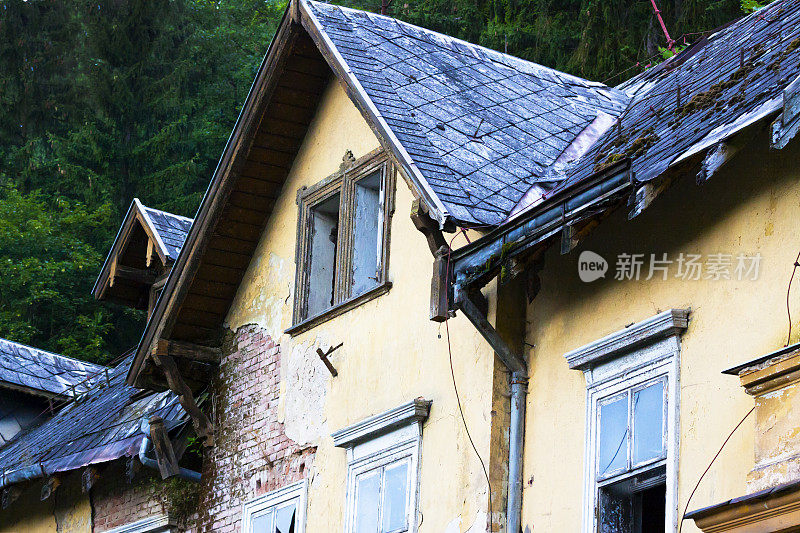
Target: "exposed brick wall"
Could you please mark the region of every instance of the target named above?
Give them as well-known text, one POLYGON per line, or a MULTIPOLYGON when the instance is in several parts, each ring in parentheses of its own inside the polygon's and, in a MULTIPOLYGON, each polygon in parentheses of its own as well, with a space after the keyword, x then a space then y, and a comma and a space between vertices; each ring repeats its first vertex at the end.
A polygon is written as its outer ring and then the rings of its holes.
POLYGON ((255 325, 245 325, 226 340, 220 367, 214 383, 214 408, 215 446, 206 451, 196 531, 235 532, 240 531, 242 506, 247 500, 305 477, 313 460, 316 448, 303 448, 286 437, 283 424, 278 421, 278 406, 280 391, 280 349, 263 329, 255 325))
POLYGON ((157 489, 161 479, 145 469, 139 472, 129 484, 125 469, 124 460, 115 462, 107 467, 93 487, 91 493, 91 500, 93 511, 94 533, 100 533, 148 517, 167 514, 157 489))

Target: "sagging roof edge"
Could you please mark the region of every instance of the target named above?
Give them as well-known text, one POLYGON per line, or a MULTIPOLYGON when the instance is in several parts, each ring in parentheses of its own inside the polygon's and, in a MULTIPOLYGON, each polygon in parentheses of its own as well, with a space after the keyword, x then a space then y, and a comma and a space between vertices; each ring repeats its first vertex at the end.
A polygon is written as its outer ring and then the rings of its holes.
POLYGON ((138 198, 134 198, 115 237, 113 244, 102 266, 99 274, 91 291, 94 298, 99 300, 107 287, 106 283, 110 275, 111 266, 113 257, 117 256, 122 251, 122 247, 129 235, 137 218, 137 213, 141 215, 144 222, 143 227, 148 236, 157 243, 157 251, 162 261, 167 265, 168 257, 168 251, 161 237, 147 213, 145 208, 138 198))
POLYGON ((228 180, 235 159, 246 154, 249 144, 244 142, 251 137, 260 120, 259 108, 265 106, 266 90, 282 57, 286 44, 297 31, 305 29, 329 66, 344 84, 348 95, 367 121, 383 146, 420 195, 431 216, 443 227, 450 222, 451 217, 387 124, 332 42, 321 29, 321 25, 303 0, 291 0, 264 57, 208 186, 195 216, 193 224, 144 331, 126 378, 128 384, 133 385, 145 359, 154 342, 174 319, 172 312, 185 296, 208 239, 208 228, 222 211, 231 186, 228 180))
MULTIPOLYGON (((592 191, 597 191, 600 199, 609 193, 609 186, 621 186, 627 180, 631 189, 649 182, 637 183, 634 176, 626 175, 631 161, 625 160, 595 174, 587 180, 580 182, 549 198, 544 204, 515 216, 471 244, 453 251, 451 255, 451 287, 455 288, 454 303, 458 301, 458 291, 464 290, 475 281, 485 281, 489 276, 500 271, 502 261, 492 264, 492 260, 498 258, 504 260, 520 254, 524 249, 549 237, 568 224, 567 220, 541 235, 541 230, 556 222, 559 212, 564 212, 570 198, 576 199, 583 198, 591 203, 596 203, 591 197, 592 191), (474 275, 476 268, 484 268, 478 279, 474 275), (624 168, 619 167, 624 163, 624 168)), ((740 115, 735 121, 712 130, 682 153, 676 156, 664 172, 654 177, 652 181, 661 177, 669 170, 704 152, 708 155, 716 146, 748 128, 780 114, 785 106, 786 95, 781 99, 769 100, 750 112, 740 115)), ((576 204, 573 208, 584 209, 576 204)))

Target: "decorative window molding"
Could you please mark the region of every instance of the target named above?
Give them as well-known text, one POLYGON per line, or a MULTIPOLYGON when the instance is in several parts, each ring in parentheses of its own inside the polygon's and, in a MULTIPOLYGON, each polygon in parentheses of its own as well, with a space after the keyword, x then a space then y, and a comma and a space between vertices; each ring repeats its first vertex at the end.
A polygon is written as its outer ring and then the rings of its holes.
POLYGON ((106 533, 162 533, 171 532, 174 525, 168 516, 164 515, 149 517, 120 526, 107 531, 106 533))
POLYGON ((689 309, 671 309, 633 325, 569 352, 565 355, 570 369, 584 370, 596 366, 604 361, 618 356, 642 345, 652 343, 657 340, 675 336, 681 334, 688 326, 689 309))
MULTIPOLYGON (((242 533, 260 533, 264 532, 271 533, 278 531, 279 524, 274 523, 276 519, 280 520, 279 514, 294 510, 294 533, 305 533, 307 498, 307 480, 301 480, 270 492, 247 502, 243 505, 242 533)), ((288 513, 286 516, 291 517, 288 513)))
POLYGON ((297 201, 299 209, 297 233, 295 295, 293 313, 293 326, 285 330, 290 334, 296 334, 383 293, 391 287, 388 278, 389 249, 391 218, 394 210, 396 171, 383 149, 378 149, 355 161, 348 151, 339 171, 311 187, 303 187, 298 192, 297 201))
POLYGON ((428 415, 431 402, 419 398, 391 410, 339 431, 333 434, 334 443, 338 446, 347 448, 348 466, 345 532, 376 531, 383 533, 415 533, 418 527, 419 469, 422 441, 422 423, 428 415))
POLYGON ((418 398, 402 405, 380 414, 368 418, 356 424, 347 427, 333 433, 334 445, 338 447, 351 447, 363 441, 373 439, 398 427, 415 423, 420 423, 427 418, 432 401, 418 398))
MULTIPOLYGON (((642 492, 660 486, 665 493, 666 505, 664 511, 665 531, 676 531, 678 519, 677 480, 678 464, 679 412, 679 373, 680 335, 688 325, 689 310, 671 309, 565 354, 569 367, 583 370, 587 383, 585 479, 583 533, 594 533, 602 530, 599 523, 608 505, 621 505, 617 503, 608 503, 622 491, 633 503, 642 492), (661 414, 661 448, 651 451, 642 459, 638 459, 634 447, 637 439, 655 435, 656 425, 647 426, 648 433, 640 435, 636 425, 637 399, 647 392, 651 394, 649 401, 650 417, 661 414), (612 416, 612 404, 623 410, 613 415, 617 421, 616 431, 624 430, 619 447, 611 446, 611 461, 604 457, 607 467, 600 466, 601 447, 608 444, 601 444, 601 409, 608 408, 605 416, 612 416)), ((622 533, 630 530, 620 527, 622 533)))

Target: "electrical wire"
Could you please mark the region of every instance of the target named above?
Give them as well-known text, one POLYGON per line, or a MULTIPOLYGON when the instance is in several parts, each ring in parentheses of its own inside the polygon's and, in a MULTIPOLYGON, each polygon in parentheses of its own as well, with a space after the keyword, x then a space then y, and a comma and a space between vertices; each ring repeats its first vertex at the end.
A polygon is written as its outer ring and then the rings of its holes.
POLYGON ((792 331, 792 324, 790 304, 790 293, 793 280, 798 267, 800 267, 800 252, 798 252, 792 271, 788 285, 787 289, 786 300, 786 306, 788 321, 788 331, 787 340, 785 346, 787 346, 790 344, 792 331))
MULTIPOLYGON (((477 448, 474 442, 468 427, 464 413, 455 377, 449 327, 449 290, 446 290, 446 309, 448 313, 445 319, 445 323, 446 337, 448 349, 449 362, 453 386, 461 418, 469 441, 481 465, 487 484, 489 496, 489 517, 490 525, 493 519, 492 490, 491 483, 486 465, 477 448)), ((450 261, 453 241, 460 234, 457 232, 450 241, 447 254, 446 282, 445 286, 449 288, 450 276, 450 261)), ((461 232, 466 236, 465 228, 461 228, 461 232)))
POLYGON ((687 501, 680 519, 678 526, 678 533, 680 533, 683 521, 684 521, 691 500, 699 486, 702 480, 707 473, 726 445, 733 435, 755 409, 754 405, 744 416, 733 429, 724 441, 719 449, 698 480, 687 501))

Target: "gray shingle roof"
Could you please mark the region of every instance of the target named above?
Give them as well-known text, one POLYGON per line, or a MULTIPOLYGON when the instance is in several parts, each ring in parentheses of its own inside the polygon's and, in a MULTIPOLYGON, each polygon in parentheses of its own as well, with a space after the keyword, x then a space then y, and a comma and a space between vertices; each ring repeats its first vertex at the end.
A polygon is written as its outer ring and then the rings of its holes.
POLYGON ((532 184, 543 178, 546 170, 583 129, 602 112, 616 117, 629 99, 621 91, 383 16, 308 0, 308 5, 323 31, 331 40, 368 95, 445 207, 456 220, 470 224, 497 224, 503 221, 532 184))
POLYGON ((105 377, 88 392, 62 409, 52 418, 19 434, 10 442, 0 449, 0 487, 26 480, 80 468, 86 465, 109 461, 136 454, 145 435, 141 429, 142 421, 147 421, 153 415, 161 416, 169 429, 186 420, 186 416, 175 395, 169 392, 155 393, 136 399, 142 391, 125 384, 125 378, 132 354, 111 371, 107 382, 105 377))
POLYGON ((174 261, 179 254, 194 219, 188 218, 145 206, 142 206, 146 215, 152 223, 157 234, 164 246, 164 251, 169 260, 174 261))
POLYGON ((77 360, 0 338, 0 388, 7 386, 24 389, 28 392, 48 396, 61 396, 68 397, 85 392, 100 379, 100 375, 105 367, 77 360))
POLYGON ((584 179, 608 164, 623 157, 629 157, 635 178, 640 181, 648 181, 659 175, 688 152, 698 152, 725 138, 752 120, 764 118, 782 107, 782 91, 800 72, 800 0, 779 0, 715 33, 672 59, 617 87, 633 97, 617 126, 607 131, 584 157, 568 172, 570 184, 584 179))

